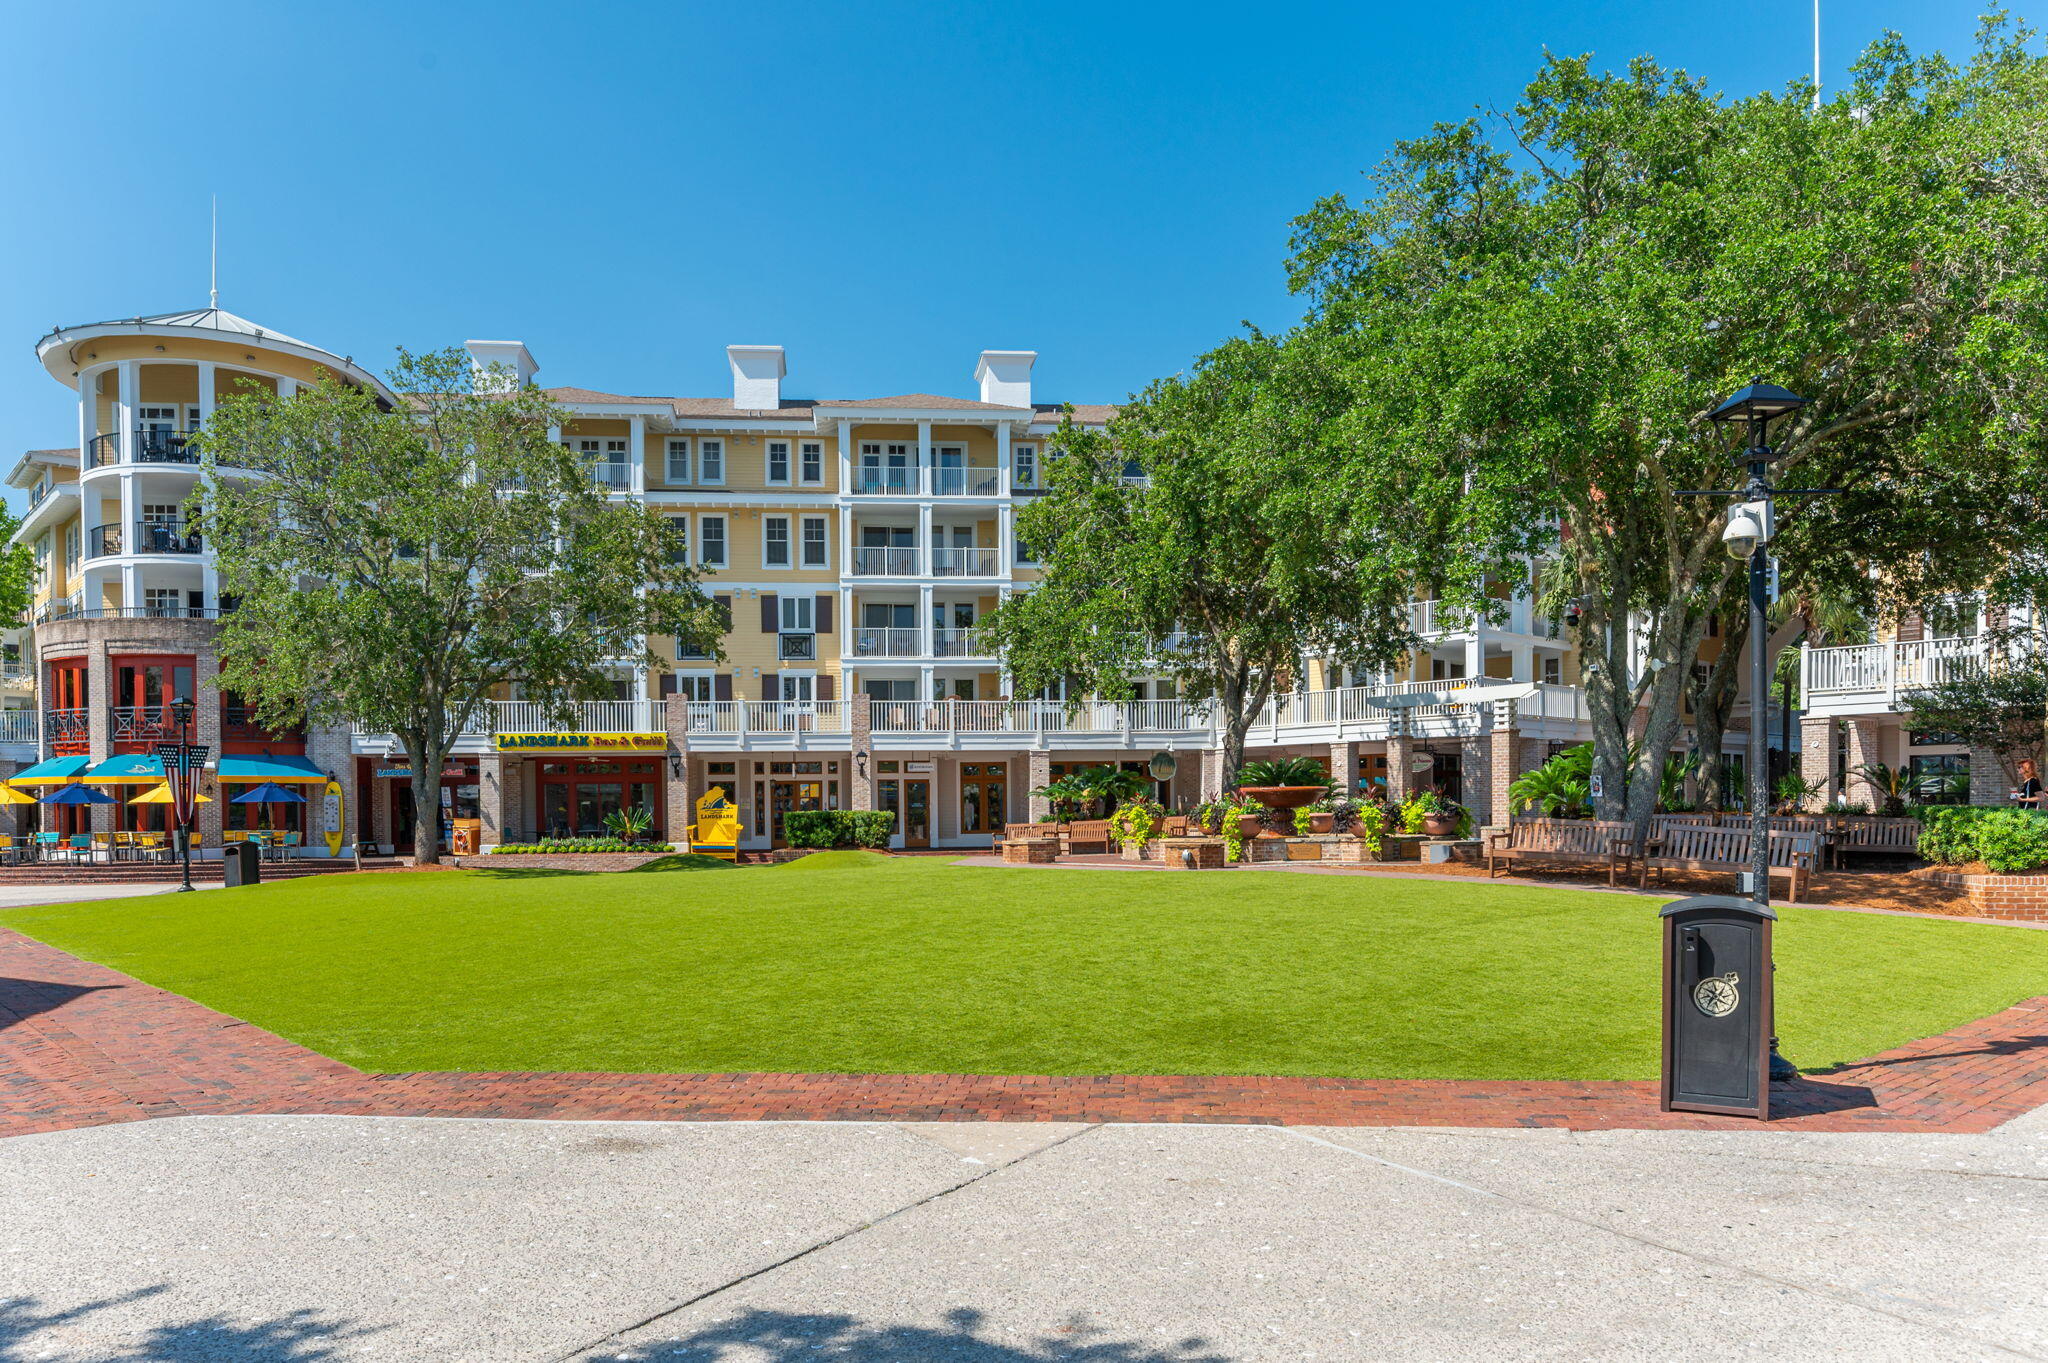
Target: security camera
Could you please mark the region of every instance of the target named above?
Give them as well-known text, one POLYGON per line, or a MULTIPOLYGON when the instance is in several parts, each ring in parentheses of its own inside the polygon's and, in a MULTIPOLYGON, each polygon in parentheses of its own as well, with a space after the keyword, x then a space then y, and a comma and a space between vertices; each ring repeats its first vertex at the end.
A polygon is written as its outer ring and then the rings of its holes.
POLYGON ((1730 557, 1739 560, 1748 560, 1760 543, 1766 542, 1772 537, 1768 502, 1754 501, 1736 504, 1729 509, 1722 539, 1723 544, 1730 557))

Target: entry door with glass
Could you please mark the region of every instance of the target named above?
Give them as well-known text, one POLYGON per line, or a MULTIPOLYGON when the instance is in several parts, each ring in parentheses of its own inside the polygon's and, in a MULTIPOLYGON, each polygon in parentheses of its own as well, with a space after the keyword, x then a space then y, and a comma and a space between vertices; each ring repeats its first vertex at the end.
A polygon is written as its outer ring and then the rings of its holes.
POLYGON ((993 841, 1002 831, 1006 817, 1006 763, 965 763, 960 767, 961 785, 961 834, 989 835, 993 841))
POLYGON ((774 848, 787 846, 784 824, 785 815, 792 811, 819 810, 823 808, 823 783, 819 781, 793 780, 775 780, 770 783, 770 808, 772 841, 774 848))
POLYGON ((928 848, 930 844, 930 782, 928 778, 888 777, 877 782, 877 793, 879 808, 897 814, 896 826, 902 838, 902 846, 909 848, 928 848))

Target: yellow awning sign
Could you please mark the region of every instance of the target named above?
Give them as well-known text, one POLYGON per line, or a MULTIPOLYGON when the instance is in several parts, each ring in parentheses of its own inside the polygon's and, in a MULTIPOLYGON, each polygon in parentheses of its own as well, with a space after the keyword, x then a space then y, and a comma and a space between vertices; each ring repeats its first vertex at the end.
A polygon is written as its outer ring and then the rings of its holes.
POLYGON ((664 734, 632 733, 499 733, 494 735, 494 746, 501 751, 637 752, 659 754, 666 750, 667 740, 664 734))

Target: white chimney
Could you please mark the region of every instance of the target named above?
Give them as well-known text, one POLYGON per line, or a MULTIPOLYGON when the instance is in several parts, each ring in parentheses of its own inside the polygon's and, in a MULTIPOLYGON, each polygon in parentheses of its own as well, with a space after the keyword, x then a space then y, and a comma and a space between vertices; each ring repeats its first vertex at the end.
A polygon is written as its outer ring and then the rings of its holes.
POLYGON ((464 343, 472 358, 474 367, 480 373, 488 371, 495 365, 510 371, 512 387, 527 385, 538 371, 537 362, 522 342, 513 340, 469 340, 464 343))
POLYGON ((784 349, 778 345, 728 345, 726 349, 732 373, 734 408, 746 410, 779 410, 781 381, 786 372, 784 349))
POLYGON ((986 403, 1019 407, 1031 407, 1031 371, 1037 357, 1036 351, 986 350, 981 353, 975 376, 980 386, 980 400, 986 403))

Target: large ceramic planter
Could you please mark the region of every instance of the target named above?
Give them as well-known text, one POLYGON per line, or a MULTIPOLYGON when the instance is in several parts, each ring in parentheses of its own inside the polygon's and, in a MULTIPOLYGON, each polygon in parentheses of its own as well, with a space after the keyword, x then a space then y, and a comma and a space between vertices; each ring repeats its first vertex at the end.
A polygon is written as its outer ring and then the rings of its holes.
POLYGON ((1259 836, 1264 828, 1262 816, 1255 814, 1241 814, 1237 816, 1239 834, 1241 838, 1253 838, 1259 836))
MULTIPOLYGON (((1240 794, 1256 801, 1274 814, 1285 816, 1291 811, 1323 797, 1327 792, 1324 786, 1246 786, 1240 788, 1240 794)), ((1282 817, 1274 821, 1291 828, 1291 817, 1282 817)), ((1269 830, 1261 836, 1281 837, 1286 835, 1269 830)))
POLYGON ((1310 816, 1309 831, 1312 835, 1328 834, 1333 831, 1335 814, 1327 811, 1312 812, 1310 816))
POLYGON ((1429 837, 1439 839, 1451 838, 1456 835, 1459 821, 1456 817, 1444 815, 1427 815, 1424 820, 1424 831, 1429 837))

